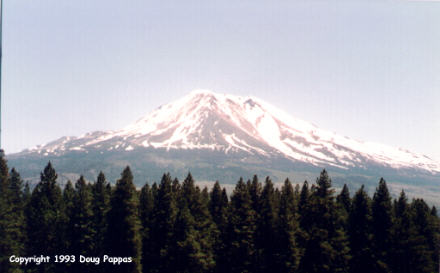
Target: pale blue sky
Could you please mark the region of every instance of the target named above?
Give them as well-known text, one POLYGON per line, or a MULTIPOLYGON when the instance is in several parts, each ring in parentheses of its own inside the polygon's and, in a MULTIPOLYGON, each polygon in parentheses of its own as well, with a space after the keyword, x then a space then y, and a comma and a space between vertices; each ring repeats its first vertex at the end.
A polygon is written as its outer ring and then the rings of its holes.
POLYGON ((362 140, 375 141, 423 153, 440 161, 440 14, 439 2, 321 1, 222 1, 70 0, 4 0, 3 75, 3 146, 8 154, 67 135, 79 135, 90 131, 122 128, 160 105, 183 96, 194 89, 202 88, 239 95, 252 95, 262 98, 295 116, 310 121, 323 128, 362 140))

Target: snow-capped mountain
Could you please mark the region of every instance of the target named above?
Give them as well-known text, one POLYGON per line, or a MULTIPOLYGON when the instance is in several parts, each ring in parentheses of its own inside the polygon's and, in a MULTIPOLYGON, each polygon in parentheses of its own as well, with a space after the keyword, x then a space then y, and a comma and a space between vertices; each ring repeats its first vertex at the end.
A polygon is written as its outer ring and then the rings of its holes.
POLYGON ((440 164, 426 156, 410 152, 406 150, 375 143, 360 141, 322 129, 306 121, 295 118, 266 102, 254 97, 243 97, 216 93, 204 90, 197 90, 178 100, 162 106, 130 125, 118 131, 94 132, 78 137, 64 137, 50 143, 27 150, 17 154, 22 156, 34 154, 47 157, 61 156, 73 151, 87 153, 91 151, 131 151, 140 148, 163 149, 167 150, 210 151, 230 155, 235 153, 271 158, 283 157, 294 162, 300 162, 316 166, 330 166, 341 169, 366 168, 371 164, 397 169, 402 168, 418 169, 432 173, 440 173, 440 164))

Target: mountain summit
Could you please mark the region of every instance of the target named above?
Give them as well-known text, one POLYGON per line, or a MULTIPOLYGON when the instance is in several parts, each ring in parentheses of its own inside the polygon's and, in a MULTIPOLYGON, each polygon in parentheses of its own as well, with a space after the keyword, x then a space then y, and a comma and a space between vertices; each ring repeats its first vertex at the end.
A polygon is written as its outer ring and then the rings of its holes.
POLYGON ((418 169, 434 173, 440 172, 440 164, 423 155, 410 152, 406 150, 375 143, 359 141, 322 129, 308 122, 293 117, 263 100, 253 97, 245 97, 216 93, 206 90, 196 90, 181 99, 159 107, 151 113, 119 131, 95 132, 79 137, 64 137, 50 143, 21 152, 22 157, 28 154, 38 154, 44 156, 61 156, 72 151, 90 152, 91 150, 112 151, 129 151, 141 148, 148 148, 172 150, 208 150, 225 154, 242 153, 245 159, 247 154, 270 158, 282 157, 293 162, 300 162, 322 167, 330 166, 342 169, 358 168, 365 169, 374 164, 395 169, 404 168, 418 169))
POLYGON ((375 143, 360 141, 322 129, 308 122, 293 117, 263 100, 253 97, 245 97, 216 93, 204 90, 197 90, 180 99, 160 107, 121 130, 92 132, 79 137, 63 137, 50 143, 7 156, 10 165, 16 167, 24 179, 33 183, 40 181, 39 174, 48 161, 52 162, 58 173, 60 182, 64 183, 68 180, 75 181, 81 173, 89 180, 94 180, 100 171, 104 172, 110 181, 115 181, 123 168, 129 165, 134 173, 135 181, 138 185, 159 180, 163 173, 169 172, 174 176, 181 178, 190 172, 196 180, 206 182, 218 180, 224 184, 234 184, 240 177, 249 178, 256 174, 261 177, 270 176, 274 182, 281 182, 287 177, 296 182, 313 181, 324 167, 331 173, 334 185, 339 187, 347 183, 351 189, 359 188, 362 183, 372 193, 381 176, 386 179, 392 192, 397 193, 403 188, 411 196, 421 197, 440 206, 440 193, 439 189, 440 175, 440 164, 425 156, 402 149, 375 143))

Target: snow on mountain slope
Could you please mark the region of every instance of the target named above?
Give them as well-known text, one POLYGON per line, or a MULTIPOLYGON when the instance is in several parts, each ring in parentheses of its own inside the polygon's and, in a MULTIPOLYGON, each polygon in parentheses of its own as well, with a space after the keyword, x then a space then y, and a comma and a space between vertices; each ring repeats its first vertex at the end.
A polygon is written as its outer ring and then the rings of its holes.
POLYGON ((112 150, 117 149, 132 150, 138 147, 147 147, 173 149, 209 149, 227 153, 239 151, 266 156, 284 156, 291 159, 316 165, 329 165, 345 169, 352 167, 362 167, 371 162, 395 168, 405 167, 422 169, 432 172, 440 172, 440 164, 425 156, 409 152, 409 151, 380 144, 355 140, 321 129, 310 123, 293 117, 271 105, 255 97, 243 97, 216 93, 204 90, 197 90, 176 101, 159 107, 151 113, 123 129, 118 131, 96 132, 79 137, 64 137, 48 144, 31 149, 26 152, 36 152, 44 155, 65 153, 74 150, 87 152, 89 148, 112 150))

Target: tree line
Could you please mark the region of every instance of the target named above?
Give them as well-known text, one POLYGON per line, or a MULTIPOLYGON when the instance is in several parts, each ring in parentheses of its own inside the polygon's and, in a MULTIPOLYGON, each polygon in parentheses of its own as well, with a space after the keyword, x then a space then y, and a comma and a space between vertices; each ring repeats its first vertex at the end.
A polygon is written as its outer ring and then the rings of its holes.
POLYGON ((0 158, 0 272, 189 272, 297 272, 306 273, 323 272, 428 273, 437 272, 439 265, 439 220, 435 207, 430 207, 421 199, 408 200, 403 190, 397 199, 391 199, 385 180, 381 179, 373 196, 369 196, 363 186, 351 197, 347 185, 336 194, 328 174, 324 169, 313 184, 294 185, 287 179, 279 190, 268 177, 262 184, 256 176, 247 181, 240 178, 230 197, 217 181, 211 190, 198 188, 190 174, 181 182, 164 173, 160 183, 146 184, 138 191, 133 183, 133 177, 129 167, 124 169, 119 180, 112 186, 101 171, 94 183, 87 182, 82 175, 74 184, 69 181, 63 189, 57 184, 57 173, 50 162, 41 173, 41 180, 31 191, 14 168, 9 171, 3 153, 0 158), (11 255, 23 256, 44 255, 69 255, 131 257, 133 262, 116 265, 109 263, 49 263, 21 265, 8 261, 11 255))

